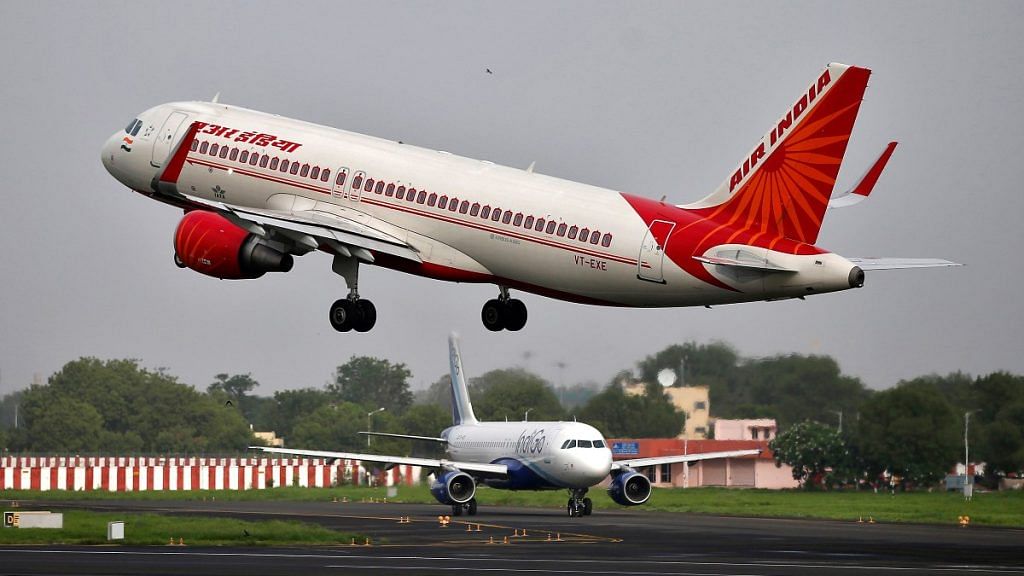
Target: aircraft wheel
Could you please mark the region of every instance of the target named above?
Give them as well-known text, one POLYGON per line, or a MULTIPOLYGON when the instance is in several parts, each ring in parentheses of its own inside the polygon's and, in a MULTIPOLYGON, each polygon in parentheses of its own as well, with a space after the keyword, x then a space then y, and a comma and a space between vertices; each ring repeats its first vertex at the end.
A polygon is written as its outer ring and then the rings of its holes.
POLYGON ((339 332, 349 332, 353 327, 353 320, 356 315, 353 303, 347 299, 342 299, 335 301, 330 308, 330 312, 329 317, 332 327, 339 332))
POLYGON ((523 328, 527 321, 527 309, 525 305, 521 300, 515 299, 511 299, 506 302, 504 313, 505 315, 505 328, 510 331, 517 331, 523 328))
POLYGON ((467 511, 469 516, 475 516, 477 512, 477 502, 475 498, 474 498, 469 501, 467 507, 467 511))
POLYGON ((481 314, 481 318, 484 325, 489 331, 501 331, 505 326, 504 307, 498 299, 493 299, 486 302, 483 307, 481 314))
POLYGON ((461 516, 463 511, 463 505, 461 504, 453 504, 452 507, 452 516, 461 516))
POLYGON ((185 268, 186 264, 184 262, 180 257, 177 252, 175 252, 173 257, 175 265, 179 268, 185 268))
POLYGON ((593 504, 592 500, 589 498, 583 498, 583 507, 582 514, 585 516, 589 516, 592 514, 593 504))
POLYGON ((360 299, 355 302, 355 313, 352 324, 355 331, 360 332, 366 332, 370 330, 374 327, 376 321, 377 315, 375 307, 370 300, 360 299))

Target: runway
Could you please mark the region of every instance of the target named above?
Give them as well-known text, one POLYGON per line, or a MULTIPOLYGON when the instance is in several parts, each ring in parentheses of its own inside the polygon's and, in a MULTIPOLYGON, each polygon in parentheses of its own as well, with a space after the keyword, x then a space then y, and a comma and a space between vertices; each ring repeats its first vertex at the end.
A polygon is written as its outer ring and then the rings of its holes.
MULTIPOLYGON (((436 517, 448 509, 440 505, 264 502, 123 502, 75 502, 65 507, 132 512, 153 511, 176 514, 298 519, 370 536, 370 544, 350 542, 328 547, 282 548, 63 546, 0 548, 0 573, 24 574, 297 574, 301 573, 380 574, 385 570, 401 574, 484 573, 488 574, 751 575, 872 574, 1024 574, 1024 530, 793 520, 732 518, 629 510, 599 511, 587 518, 569 518, 560 510, 481 507, 479 516, 454 518, 449 526, 441 528, 436 517)), ((64 507, 63 503, 35 503, 54 509, 64 507)))

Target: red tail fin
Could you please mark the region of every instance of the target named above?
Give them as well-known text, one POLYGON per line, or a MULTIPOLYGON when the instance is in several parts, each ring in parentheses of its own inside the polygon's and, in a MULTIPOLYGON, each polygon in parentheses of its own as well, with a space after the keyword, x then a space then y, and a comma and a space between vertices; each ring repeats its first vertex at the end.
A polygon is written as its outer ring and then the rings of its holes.
POLYGON ((830 64, 771 129, 724 183, 710 196, 685 208, 698 210, 702 215, 729 227, 785 237, 812 245, 816 241, 868 80, 871 70, 839 64, 830 64))

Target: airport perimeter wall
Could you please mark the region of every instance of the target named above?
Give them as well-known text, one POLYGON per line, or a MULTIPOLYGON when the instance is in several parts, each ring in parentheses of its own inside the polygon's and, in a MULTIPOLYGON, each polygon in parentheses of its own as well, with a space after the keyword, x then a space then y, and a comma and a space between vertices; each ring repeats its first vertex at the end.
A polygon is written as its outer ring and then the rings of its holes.
POLYGON ((68 457, 0 456, 0 488, 19 490, 99 490, 115 492, 144 491, 231 490, 257 490, 281 486, 328 487, 338 484, 389 486, 420 484, 420 466, 397 466, 385 472, 380 466, 364 466, 358 461, 299 458, 127 457, 96 457, 78 456, 68 457))

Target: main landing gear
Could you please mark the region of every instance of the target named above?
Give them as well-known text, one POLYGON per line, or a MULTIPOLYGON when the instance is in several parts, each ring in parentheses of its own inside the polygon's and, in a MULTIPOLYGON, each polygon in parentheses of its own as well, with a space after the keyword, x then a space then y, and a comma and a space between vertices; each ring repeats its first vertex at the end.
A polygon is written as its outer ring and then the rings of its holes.
POLYGON ((358 290, 358 262, 357 258, 338 255, 334 258, 333 270, 344 278, 349 288, 349 294, 346 298, 335 301, 330 308, 329 318, 333 328, 340 332, 347 332, 353 330, 360 332, 368 332, 375 324, 377 316, 375 307, 371 301, 359 297, 358 290))
POLYGON ((588 490, 586 487, 581 489, 570 489, 570 498, 567 504, 567 514, 571 517, 575 517, 588 516, 592 514, 593 503, 591 499, 585 496, 588 490))
POLYGON ((468 516, 475 516, 477 512, 477 502, 474 497, 467 502, 462 504, 452 504, 452 516, 461 516, 464 510, 468 516))
POLYGON ((487 301, 484 305, 481 314, 481 318, 484 325, 488 330, 497 331, 504 329, 511 331, 518 331, 525 326, 527 319, 527 310, 525 304, 520 300, 510 298, 508 290, 505 286, 499 286, 500 294, 498 298, 487 301))

